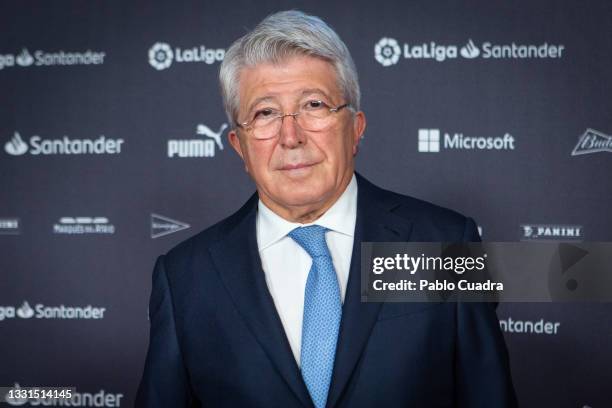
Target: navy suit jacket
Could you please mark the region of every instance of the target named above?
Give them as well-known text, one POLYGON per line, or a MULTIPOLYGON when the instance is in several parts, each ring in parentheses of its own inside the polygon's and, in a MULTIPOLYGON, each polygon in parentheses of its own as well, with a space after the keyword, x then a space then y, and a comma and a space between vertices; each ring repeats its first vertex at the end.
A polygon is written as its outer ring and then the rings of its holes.
MULTIPOLYGON (((256 243, 256 213, 258 196, 254 195, 241 209, 228 218, 185 241, 158 259, 153 274, 153 285, 150 300, 150 341, 143 374, 136 398, 136 407, 313 407, 266 283, 256 243)), ((516 402, 510 375, 508 356, 493 303, 360 303, 360 242, 365 241, 479 241, 475 223, 458 213, 412 198, 378 188, 358 175, 357 219, 352 257, 331 384, 326 407, 350 408, 373 407, 515 407, 516 402)))

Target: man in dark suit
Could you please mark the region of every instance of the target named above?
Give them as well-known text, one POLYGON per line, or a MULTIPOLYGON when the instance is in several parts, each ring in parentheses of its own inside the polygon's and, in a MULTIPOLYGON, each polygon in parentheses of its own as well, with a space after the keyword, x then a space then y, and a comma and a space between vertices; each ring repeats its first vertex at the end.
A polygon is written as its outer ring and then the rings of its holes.
POLYGON ((149 309, 151 325, 150 343, 136 404, 140 407, 470 407, 516 407, 504 342, 492 303, 361 303, 360 298, 360 243, 370 241, 479 241, 474 221, 455 212, 376 187, 354 171, 354 158, 365 127, 365 114, 359 110, 359 89, 354 64, 344 43, 321 19, 295 11, 272 14, 229 48, 221 68, 220 78, 226 111, 234 127, 228 138, 257 186, 257 193, 235 214, 178 245, 156 263, 149 309))

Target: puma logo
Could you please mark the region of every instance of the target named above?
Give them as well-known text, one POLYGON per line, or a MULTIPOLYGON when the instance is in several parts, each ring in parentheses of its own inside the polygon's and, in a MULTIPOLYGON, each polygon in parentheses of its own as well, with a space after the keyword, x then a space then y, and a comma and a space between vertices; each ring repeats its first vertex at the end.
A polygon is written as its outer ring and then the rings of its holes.
POLYGON ((212 138, 216 143, 220 150, 223 150, 223 145, 221 140, 221 136, 223 132, 227 127, 226 123, 222 124, 217 132, 212 131, 209 127, 203 124, 197 124, 196 134, 201 135, 212 138))

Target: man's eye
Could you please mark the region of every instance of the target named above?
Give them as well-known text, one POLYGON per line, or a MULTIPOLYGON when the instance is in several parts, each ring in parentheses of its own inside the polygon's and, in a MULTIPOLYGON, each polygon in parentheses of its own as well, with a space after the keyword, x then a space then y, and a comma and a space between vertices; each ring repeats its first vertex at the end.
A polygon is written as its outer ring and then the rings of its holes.
POLYGON ((265 108, 267 109, 263 109, 256 111, 253 117, 254 121, 256 119, 264 119, 269 118, 275 116, 276 110, 269 108, 265 108))
POLYGON ((306 110, 318 110, 326 108, 328 106, 323 101, 319 100, 312 100, 307 102, 304 106, 306 110))

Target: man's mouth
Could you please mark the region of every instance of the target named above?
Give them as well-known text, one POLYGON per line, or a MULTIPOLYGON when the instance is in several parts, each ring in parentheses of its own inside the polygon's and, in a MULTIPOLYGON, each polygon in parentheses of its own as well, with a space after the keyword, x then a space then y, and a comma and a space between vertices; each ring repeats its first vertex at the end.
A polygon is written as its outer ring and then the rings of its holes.
POLYGON ((285 171, 296 170, 313 166, 316 163, 298 163, 296 164, 286 164, 279 169, 285 171))

